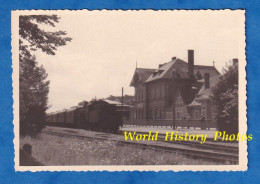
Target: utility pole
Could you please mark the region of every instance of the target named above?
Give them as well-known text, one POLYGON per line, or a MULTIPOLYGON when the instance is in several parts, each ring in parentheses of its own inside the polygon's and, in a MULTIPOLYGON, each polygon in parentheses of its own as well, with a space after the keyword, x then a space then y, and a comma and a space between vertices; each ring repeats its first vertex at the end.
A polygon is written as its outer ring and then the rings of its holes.
POLYGON ((176 90, 174 88, 173 91, 173 105, 172 103, 173 109, 172 111, 173 115, 173 121, 172 119, 173 130, 175 130, 176 126, 176 124, 175 117, 176 119, 175 114, 175 107, 176 109, 175 104, 175 100, 176 94, 175 96, 176 92, 175 94, 176 90))
POLYGON ((175 108, 176 108, 175 106, 176 102, 176 98, 177 84, 175 77, 175 73, 173 70, 172 76, 173 74, 172 81, 173 79, 172 84, 172 123, 173 129, 174 131, 176 127, 175 114, 175 108))
POLYGON ((124 96, 124 88, 122 86, 122 110, 121 108, 122 117, 123 119, 123 110, 124 96))

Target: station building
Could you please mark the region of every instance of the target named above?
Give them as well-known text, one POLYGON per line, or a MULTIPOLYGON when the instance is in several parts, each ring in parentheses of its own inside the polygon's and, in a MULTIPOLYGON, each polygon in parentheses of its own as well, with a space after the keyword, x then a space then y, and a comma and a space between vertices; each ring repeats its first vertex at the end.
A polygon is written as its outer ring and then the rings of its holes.
POLYGON ((213 104, 210 96, 212 93, 212 88, 216 85, 219 80, 220 74, 214 66, 196 65, 194 63, 194 50, 188 50, 188 62, 184 61, 174 56, 171 61, 159 65, 157 69, 136 68, 136 69, 132 78, 130 86, 135 87, 135 105, 131 115, 133 120, 171 120, 173 119, 178 120, 191 119, 198 120, 202 118, 209 119, 214 119, 216 114, 216 109, 213 104))

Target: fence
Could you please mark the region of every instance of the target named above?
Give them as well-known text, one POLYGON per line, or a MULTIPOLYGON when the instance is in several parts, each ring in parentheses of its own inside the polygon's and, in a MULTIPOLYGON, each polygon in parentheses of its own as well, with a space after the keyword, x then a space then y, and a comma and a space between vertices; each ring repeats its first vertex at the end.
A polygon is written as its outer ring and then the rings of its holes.
MULTIPOLYGON (((175 125, 176 127, 185 128, 197 128, 206 129, 213 128, 217 128, 217 124, 216 120, 207 120, 203 121, 199 120, 175 120, 175 125)), ((173 127, 173 121, 171 120, 124 120, 123 123, 124 126, 155 126, 159 127, 160 126, 173 127)))

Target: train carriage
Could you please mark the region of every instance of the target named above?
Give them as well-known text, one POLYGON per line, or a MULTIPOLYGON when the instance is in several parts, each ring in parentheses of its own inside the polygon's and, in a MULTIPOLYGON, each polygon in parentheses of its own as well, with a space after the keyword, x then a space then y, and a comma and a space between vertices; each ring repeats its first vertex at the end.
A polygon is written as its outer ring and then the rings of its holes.
POLYGON ((62 124, 66 123, 65 122, 65 111, 59 111, 61 112, 57 113, 57 123, 62 124))
POLYGON ((61 111, 54 113, 49 114, 48 117, 48 124, 51 125, 70 127, 80 128, 92 130, 107 131, 117 131, 122 124, 122 120, 121 115, 122 114, 117 111, 116 110, 116 106, 110 104, 105 101, 101 100, 96 100, 88 103, 86 102, 83 106, 79 107, 74 107, 70 109, 61 111))
POLYGON ((51 123, 57 124, 58 122, 57 117, 57 113, 54 113, 53 116, 53 122, 51 123))
POLYGON ((102 100, 98 100, 100 101, 93 101, 89 103, 86 107, 86 119, 88 126, 89 127, 96 130, 113 131, 114 131, 118 130, 121 123, 121 117, 119 113, 117 113, 115 104, 114 106, 102 100))
POLYGON ((66 111, 66 120, 65 122, 66 126, 71 127, 79 127, 77 126, 78 122, 78 107, 74 107, 66 111))

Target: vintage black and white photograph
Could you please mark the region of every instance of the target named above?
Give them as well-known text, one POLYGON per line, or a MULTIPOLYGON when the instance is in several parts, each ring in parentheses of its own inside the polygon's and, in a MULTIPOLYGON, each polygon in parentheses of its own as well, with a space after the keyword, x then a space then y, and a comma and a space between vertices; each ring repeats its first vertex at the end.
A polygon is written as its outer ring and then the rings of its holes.
POLYGON ((164 171, 168 170, 179 171, 189 170, 198 171, 210 170, 227 171, 247 170, 247 141, 252 141, 252 135, 247 135, 246 102, 245 10, 166 10, 162 11, 146 10, 98 10, 93 11, 83 10, 71 11, 67 10, 45 11, 41 10, 25 11, 12 11, 12 41, 13 75, 15 167, 16 171, 92 171, 96 170, 121 171, 164 171))

